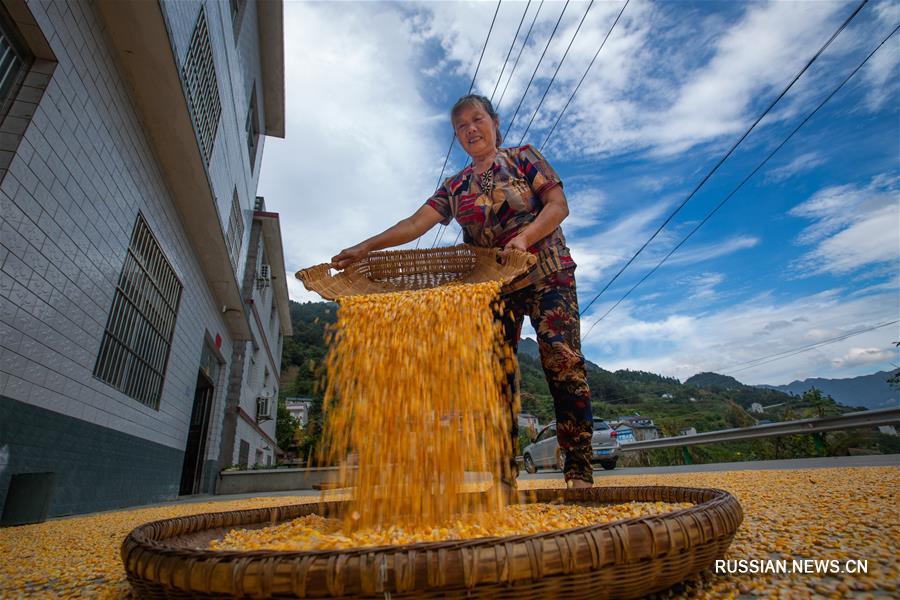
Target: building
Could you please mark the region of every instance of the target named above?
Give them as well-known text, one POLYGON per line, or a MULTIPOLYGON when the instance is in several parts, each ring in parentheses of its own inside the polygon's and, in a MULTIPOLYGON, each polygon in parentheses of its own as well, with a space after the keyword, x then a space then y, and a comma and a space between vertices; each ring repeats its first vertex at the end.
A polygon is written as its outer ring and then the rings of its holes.
POLYGON ((280 2, 175 0, 68 2, 1 0, 0 42, 6 50, 0 92, 0 361, 0 506, 43 505, 44 515, 61 515, 140 504, 213 489, 220 466, 240 459, 246 440, 248 460, 266 460, 265 442, 274 430, 255 400, 276 392, 280 339, 290 325, 281 302, 283 265, 272 229, 278 218, 256 207, 256 190, 265 136, 284 137, 284 73, 282 7, 280 2), (262 275, 267 264, 269 284, 246 296, 248 276, 262 275))
POLYGON ((253 214, 242 286, 242 293, 250 314, 251 340, 234 343, 231 360, 232 370, 229 384, 220 455, 220 468, 233 465, 248 466, 272 466, 279 451, 275 438, 277 406, 283 337, 292 334, 283 253, 278 214, 266 211, 264 199, 257 196, 253 214))
POLYGON ((288 397, 286 400, 286 406, 289 413, 300 422, 301 426, 305 427, 309 420, 309 413, 312 403, 312 399, 307 397, 288 397))
POLYGON ((697 435, 697 432, 695 427, 687 427, 680 429, 678 435, 681 436, 686 436, 697 435))
POLYGON ((757 402, 752 402, 749 411, 751 412, 760 414, 764 412, 764 408, 761 404, 757 402))
POLYGON ((653 422, 651 418, 639 415, 631 415, 627 416, 619 416, 613 424, 613 428, 619 431, 620 428, 625 427, 629 428, 632 432, 633 437, 635 441, 641 441, 655 439, 660 437, 659 431, 653 422))

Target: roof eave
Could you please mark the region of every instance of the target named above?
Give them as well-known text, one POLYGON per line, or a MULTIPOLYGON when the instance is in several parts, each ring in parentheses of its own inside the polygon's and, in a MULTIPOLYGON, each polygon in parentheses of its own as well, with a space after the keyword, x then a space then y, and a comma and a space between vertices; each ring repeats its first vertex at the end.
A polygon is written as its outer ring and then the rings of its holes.
POLYGON ((290 316, 289 297, 288 292, 279 217, 278 213, 262 211, 254 211, 254 218, 259 220, 262 224, 262 233, 266 254, 269 259, 273 290, 275 294, 276 305, 278 309, 281 333, 285 336, 293 335, 290 316))
POLYGON ((265 136, 285 138, 285 78, 284 45, 283 4, 282 0, 269 0, 258 3, 258 31, 260 42, 260 57, 261 61, 265 136))

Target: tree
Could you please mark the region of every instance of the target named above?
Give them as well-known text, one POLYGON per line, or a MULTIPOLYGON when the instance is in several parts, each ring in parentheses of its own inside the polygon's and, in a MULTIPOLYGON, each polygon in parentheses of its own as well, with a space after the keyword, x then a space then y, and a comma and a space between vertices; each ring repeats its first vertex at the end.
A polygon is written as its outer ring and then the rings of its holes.
POLYGON ((280 448, 285 451, 294 446, 293 440, 296 429, 300 426, 299 420, 292 416, 288 410, 286 405, 286 401, 282 396, 278 400, 277 410, 276 431, 276 440, 280 448))

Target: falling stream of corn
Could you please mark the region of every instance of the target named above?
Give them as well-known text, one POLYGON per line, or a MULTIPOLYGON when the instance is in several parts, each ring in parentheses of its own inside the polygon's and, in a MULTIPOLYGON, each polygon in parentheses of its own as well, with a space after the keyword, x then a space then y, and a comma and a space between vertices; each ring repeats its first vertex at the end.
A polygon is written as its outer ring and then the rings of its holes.
MULTIPOLYGON (((323 408, 326 425, 320 459, 326 464, 340 464, 339 483, 353 488, 351 505, 344 518, 345 533, 361 528, 397 526, 416 527, 438 523, 479 508, 471 504, 478 495, 462 493, 466 471, 499 475, 502 457, 511 456, 510 405, 503 397, 507 371, 516 368, 493 312, 498 309, 498 282, 446 286, 422 290, 341 298, 327 361, 327 383, 323 408)), ((482 500, 495 511, 503 507, 503 496, 492 485, 482 500)))

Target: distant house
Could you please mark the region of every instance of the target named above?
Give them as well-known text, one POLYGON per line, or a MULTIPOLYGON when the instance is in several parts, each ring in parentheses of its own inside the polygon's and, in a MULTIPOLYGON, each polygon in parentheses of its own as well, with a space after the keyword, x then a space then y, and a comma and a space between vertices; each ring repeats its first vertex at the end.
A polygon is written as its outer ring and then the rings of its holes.
POLYGON ((614 424, 614 428, 618 433, 624 425, 632 430, 635 441, 641 441, 645 440, 656 439, 660 437, 659 431, 653 422, 651 418, 639 415, 633 415, 629 416, 619 416, 614 424))
POLYGON ((309 411, 312 403, 312 399, 307 397, 288 397, 286 400, 286 405, 289 413, 295 418, 297 418, 303 427, 307 425, 309 417, 309 411))
POLYGON ((671 400, 675 397, 671 394, 669 393, 664 393, 660 395, 661 399, 671 400))
POLYGON ((538 419, 536 416, 526 413, 519 413, 517 420, 518 427, 521 429, 527 429, 531 430, 536 433, 540 426, 538 419))
POLYGON ((685 436, 696 435, 697 433, 696 429, 693 427, 687 427, 681 429, 678 434, 680 436, 685 436))
POLYGON ((755 402, 751 404, 750 408, 750 412, 759 413, 763 413, 764 409, 762 405, 757 402, 755 402))

